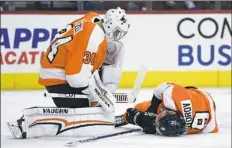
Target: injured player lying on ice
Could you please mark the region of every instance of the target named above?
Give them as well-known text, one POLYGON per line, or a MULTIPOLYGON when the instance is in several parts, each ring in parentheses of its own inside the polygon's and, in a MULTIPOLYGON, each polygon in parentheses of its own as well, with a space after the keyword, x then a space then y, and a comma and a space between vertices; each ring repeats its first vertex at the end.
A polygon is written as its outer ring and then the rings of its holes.
POLYGON ((129 108, 124 115, 116 117, 116 126, 120 126, 128 124, 128 123, 140 126, 146 134, 158 134, 166 136, 178 136, 183 134, 206 133, 214 133, 218 132, 218 127, 216 119, 216 107, 213 99, 210 94, 203 90, 199 89, 195 87, 183 87, 180 85, 172 83, 163 83, 154 89, 153 97, 151 101, 146 101, 138 104, 133 108, 129 108))
POLYGON ((112 133, 114 129, 114 104, 115 98, 112 94, 117 88, 120 78, 122 66, 123 48, 123 43, 118 41, 127 34, 129 27, 125 11, 120 8, 108 10, 102 18, 97 13, 91 12, 69 23, 66 28, 58 32, 48 48, 41 62, 40 71, 39 84, 44 85, 49 93, 64 94, 74 94, 81 97, 77 98, 62 98, 54 97, 52 98, 56 106, 55 108, 47 107, 32 107, 23 110, 23 117, 15 122, 8 122, 8 127, 15 138, 30 138, 44 136, 88 136, 108 133, 112 133), (99 103, 98 107, 91 105, 94 102, 99 103))

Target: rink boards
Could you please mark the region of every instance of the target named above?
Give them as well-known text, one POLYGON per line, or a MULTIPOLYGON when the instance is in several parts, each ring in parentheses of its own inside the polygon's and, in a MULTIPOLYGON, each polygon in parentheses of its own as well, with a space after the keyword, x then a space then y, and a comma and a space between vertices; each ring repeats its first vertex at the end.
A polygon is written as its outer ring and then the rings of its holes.
MULTIPOLYGON (((231 87, 231 38, 232 34, 231 21, 231 14, 227 12, 221 12, 219 13, 205 13, 183 14, 129 14, 128 19, 131 25, 130 29, 126 37, 122 40, 125 44, 125 51, 123 67, 123 72, 120 83, 121 88, 131 87, 135 79, 137 72, 141 65, 146 65, 149 70, 143 85, 145 87, 154 87, 164 81, 170 81, 186 85, 193 85, 203 87, 231 87)), ((1 19, 1 89, 39 89, 44 87, 37 85, 38 78, 39 66, 40 60, 44 52, 58 30, 64 28, 69 22, 78 17, 83 16, 82 14, 64 14, 60 15, 56 14, 2 14, 1 19)))

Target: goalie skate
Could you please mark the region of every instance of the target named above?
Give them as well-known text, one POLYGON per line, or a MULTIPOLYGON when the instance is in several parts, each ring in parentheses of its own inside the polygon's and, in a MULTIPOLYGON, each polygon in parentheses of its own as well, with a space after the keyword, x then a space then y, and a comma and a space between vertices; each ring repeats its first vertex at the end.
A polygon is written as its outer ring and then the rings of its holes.
POLYGON ((17 122, 7 122, 7 125, 10 131, 14 138, 19 139, 24 139, 26 138, 26 134, 25 130, 22 129, 25 128, 25 120, 21 118, 22 119, 17 120, 17 122))

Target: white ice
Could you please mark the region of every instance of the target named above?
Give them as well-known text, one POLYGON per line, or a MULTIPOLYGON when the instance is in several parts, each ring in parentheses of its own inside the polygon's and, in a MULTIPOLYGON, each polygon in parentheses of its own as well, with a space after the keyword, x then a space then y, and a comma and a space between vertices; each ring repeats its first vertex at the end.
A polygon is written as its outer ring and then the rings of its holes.
MULTIPOLYGON (((216 103, 217 109, 217 119, 219 123, 220 132, 216 134, 205 134, 187 135, 179 137, 165 137, 154 135, 145 135, 142 133, 133 133, 125 135, 95 141, 79 145, 78 148, 146 148, 211 148, 231 148, 231 88, 225 89, 218 89, 206 89, 213 97, 216 103)), ((78 140, 77 138, 62 137, 29 139, 23 140, 17 140, 13 139, 6 125, 6 122, 18 119, 23 108, 35 106, 54 106, 52 100, 49 98, 44 98, 43 95, 44 91, 2 91, 1 94, 1 148, 6 148, 65 148, 64 144, 69 141, 78 140)), ((139 94, 138 99, 136 103, 140 102, 144 100, 149 100, 152 95, 152 89, 143 89, 139 94)), ((132 107, 134 104, 117 104, 116 109, 116 114, 120 114, 124 112, 127 107, 132 107)), ((117 131, 134 128, 137 128, 134 126, 128 126, 118 129, 117 131)), ((123 92, 126 92, 130 90, 120 90, 123 92)))

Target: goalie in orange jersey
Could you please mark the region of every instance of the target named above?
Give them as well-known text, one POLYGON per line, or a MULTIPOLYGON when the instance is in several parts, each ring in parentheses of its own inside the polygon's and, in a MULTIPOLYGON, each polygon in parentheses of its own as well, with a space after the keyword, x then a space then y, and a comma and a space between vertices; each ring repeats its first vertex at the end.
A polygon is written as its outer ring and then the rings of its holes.
POLYGON ((41 62, 39 84, 44 85, 49 93, 70 94, 76 94, 80 96, 78 99, 53 97, 53 100, 57 107, 70 107, 72 108, 89 107, 91 102, 96 102, 96 100, 88 99, 89 93, 89 83, 94 71, 99 70, 102 82, 107 89, 111 92, 114 92, 117 88, 120 78, 122 68, 123 52, 123 43, 118 41, 126 35, 129 28, 129 25, 125 11, 119 7, 116 9, 109 9, 103 17, 96 13, 90 12, 80 18, 76 19, 68 24, 66 28, 58 32, 48 48, 46 53, 41 62))
POLYGON ((110 133, 114 131, 114 105, 112 101, 116 99, 112 94, 117 88, 120 78, 122 68, 123 50, 123 43, 118 41, 127 34, 129 27, 125 10, 119 8, 108 10, 102 18, 98 13, 90 12, 83 16, 72 21, 63 29, 58 32, 48 48, 41 62, 40 69, 39 84, 43 85, 50 94, 55 94, 52 98, 57 107, 33 107, 24 109, 22 117, 17 121, 7 123, 9 129, 14 137, 20 139, 47 136, 91 136, 99 134, 110 133), (92 102, 97 102, 99 107, 93 107, 92 102))
POLYGON ((163 83, 155 88, 154 91, 153 96, 151 101, 146 101, 138 104, 133 108, 129 108, 124 115, 123 118, 119 116, 116 117, 117 121, 116 126, 120 126, 124 125, 128 123, 140 126, 145 133, 151 134, 155 134, 155 133, 166 136, 176 136, 184 134, 205 133, 214 133, 218 132, 218 127, 216 119, 216 107, 212 97, 206 91, 199 89, 195 87, 184 87, 177 84, 171 83, 163 83))

